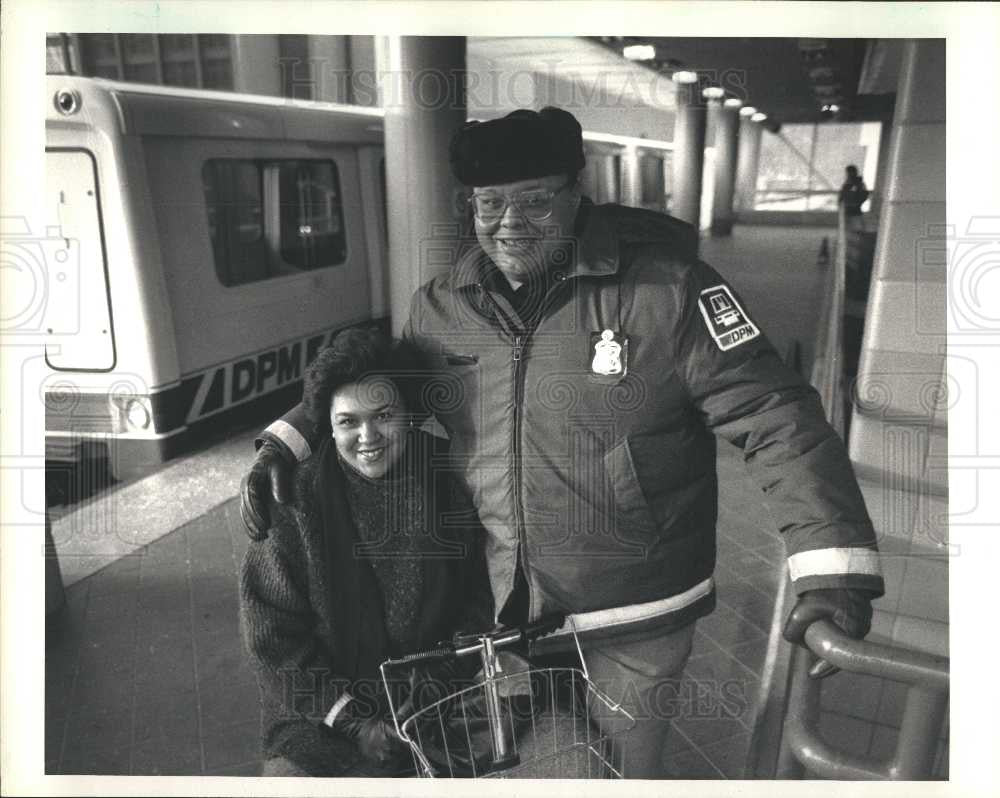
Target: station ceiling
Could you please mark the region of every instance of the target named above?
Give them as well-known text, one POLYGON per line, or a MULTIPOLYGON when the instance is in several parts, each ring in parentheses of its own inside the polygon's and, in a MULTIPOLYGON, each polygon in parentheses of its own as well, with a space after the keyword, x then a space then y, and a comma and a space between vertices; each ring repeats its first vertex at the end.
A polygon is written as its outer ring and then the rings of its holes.
POLYGON ((901 48, 900 40, 745 37, 597 37, 592 39, 619 56, 624 46, 630 44, 649 44, 655 49, 655 59, 641 65, 660 75, 669 75, 678 70, 695 71, 704 85, 715 84, 779 122, 815 122, 832 119, 872 121, 889 117, 893 105, 901 48), (834 104, 840 110, 835 114, 822 109, 834 104))
MULTIPOLYGON (((760 37, 469 37, 470 65, 480 76, 495 68, 509 77, 524 73, 558 78, 584 88, 592 98, 601 92, 671 114, 674 109, 673 73, 680 70, 696 72, 702 86, 717 85, 733 96, 767 114, 774 124, 828 121, 876 121, 891 117, 901 50, 900 40, 848 39, 811 39, 760 37), (646 44, 654 47, 655 60, 642 62, 626 60, 621 51, 628 44, 646 44), (837 111, 824 110, 824 106, 837 106, 837 111)), ((524 98, 511 106, 533 104, 524 98)), ((518 87, 518 81, 513 78, 508 85, 518 87)))

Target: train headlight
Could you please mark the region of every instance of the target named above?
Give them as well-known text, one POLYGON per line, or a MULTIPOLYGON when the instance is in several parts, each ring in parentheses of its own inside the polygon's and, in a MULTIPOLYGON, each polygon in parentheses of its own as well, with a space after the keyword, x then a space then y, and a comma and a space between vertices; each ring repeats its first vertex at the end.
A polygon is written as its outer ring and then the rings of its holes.
POLYGON ((128 401, 126 405, 126 417, 130 428, 140 430, 148 429, 152 420, 150 410, 145 399, 133 398, 128 401))

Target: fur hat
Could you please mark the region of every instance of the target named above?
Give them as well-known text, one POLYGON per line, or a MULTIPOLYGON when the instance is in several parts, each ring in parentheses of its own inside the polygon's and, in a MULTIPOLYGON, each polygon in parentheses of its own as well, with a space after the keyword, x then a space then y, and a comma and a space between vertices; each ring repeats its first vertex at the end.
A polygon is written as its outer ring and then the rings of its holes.
POLYGON ((581 126, 573 115, 561 109, 549 106, 538 112, 526 109, 519 109, 501 118, 483 122, 469 122, 456 132, 450 144, 450 162, 453 174, 463 184, 469 186, 496 185, 555 174, 578 172, 585 164, 581 126))

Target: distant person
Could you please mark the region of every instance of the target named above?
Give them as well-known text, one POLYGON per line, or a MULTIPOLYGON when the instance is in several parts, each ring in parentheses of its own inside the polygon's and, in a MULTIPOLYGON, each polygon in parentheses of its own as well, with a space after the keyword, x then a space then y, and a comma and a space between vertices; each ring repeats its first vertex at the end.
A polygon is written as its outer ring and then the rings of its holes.
POLYGON ((865 231, 864 215, 861 208, 864 203, 868 198, 870 193, 865 185, 864 180, 859 174, 856 166, 848 165, 845 170, 846 178, 839 192, 838 204, 843 206, 844 210, 847 229, 852 230, 865 231))
POLYGON ((464 505, 457 483, 432 458, 441 441, 409 424, 419 385, 412 348, 373 330, 353 329, 340 333, 306 370, 303 405, 317 437, 313 454, 297 464, 292 474, 293 493, 290 504, 276 513, 267 539, 251 542, 240 572, 241 624, 245 644, 257 673, 263 708, 264 776, 380 777, 405 775, 413 760, 390 721, 378 667, 385 659, 436 645, 466 620, 470 629, 489 627, 492 619, 479 527, 472 504, 464 505))

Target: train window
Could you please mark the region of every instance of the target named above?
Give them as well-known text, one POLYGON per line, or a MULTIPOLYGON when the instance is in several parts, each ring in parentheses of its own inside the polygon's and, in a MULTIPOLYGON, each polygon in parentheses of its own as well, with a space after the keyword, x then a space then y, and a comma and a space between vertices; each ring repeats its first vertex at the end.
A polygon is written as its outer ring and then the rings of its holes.
POLYGON ((280 249, 283 261, 302 269, 313 269, 342 263, 345 259, 346 249, 338 174, 332 161, 284 161, 279 163, 280 249))
POLYGON ((204 165, 202 175, 209 231, 218 279, 226 286, 234 286, 339 264, 346 260, 346 245, 338 172, 333 161, 299 160, 209 159, 204 165))
POLYGON ((264 237, 262 180, 259 165, 252 160, 214 159, 205 163, 202 174, 206 202, 208 227, 213 248, 217 276, 224 285, 233 286, 274 276, 268 266, 268 252, 264 237))

